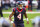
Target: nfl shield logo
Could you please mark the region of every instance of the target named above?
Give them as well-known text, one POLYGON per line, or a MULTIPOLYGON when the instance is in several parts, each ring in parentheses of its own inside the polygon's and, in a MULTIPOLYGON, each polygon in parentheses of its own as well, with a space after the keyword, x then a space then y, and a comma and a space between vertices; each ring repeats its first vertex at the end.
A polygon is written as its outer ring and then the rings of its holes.
POLYGON ((15 12, 18 13, 18 11, 15 12))

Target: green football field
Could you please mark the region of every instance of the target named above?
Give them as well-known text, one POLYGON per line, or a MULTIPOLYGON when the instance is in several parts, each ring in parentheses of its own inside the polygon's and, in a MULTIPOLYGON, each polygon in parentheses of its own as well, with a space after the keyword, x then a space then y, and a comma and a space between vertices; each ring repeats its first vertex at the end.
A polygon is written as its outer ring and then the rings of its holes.
MULTIPOLYGON (((24 23, 25 27, 32 27, 32 21, 30 19, 32 19, 37 16, 40 16, 40 13, 36 14, 38 13, 34 14, 27 14, 27 15, 29 19, 29 24, 28 25, 26 19, 25 21, 24 19, 24 23)), ((9 15, 11 14, 3 14, 4 18, 9 18, 9 15)), ((13 16, 12 19, 14 18, 13 16)), ((25 16, 24 18, 25 19, 25 16)))
MULTIPOLYGON (((32 20, 30 20, 36 17, 36 16, 40 16, 40 13, 36 13, 30 14, 32 13, 27 13, 27 17, 29 18, 29 23, 28 25, 24 15, 23 16, 24 20, 25 18, 24 22, 24 26, 27 27, 32 27, 32 20)), ((5 18, 9 18, 9 15, 11 14, 3 14, 4 19, 5 18)), ((10 10, 3 10, 3 12, 13 12, 10 10)), ((14 17, 11 18, 14 19, 14 17)))

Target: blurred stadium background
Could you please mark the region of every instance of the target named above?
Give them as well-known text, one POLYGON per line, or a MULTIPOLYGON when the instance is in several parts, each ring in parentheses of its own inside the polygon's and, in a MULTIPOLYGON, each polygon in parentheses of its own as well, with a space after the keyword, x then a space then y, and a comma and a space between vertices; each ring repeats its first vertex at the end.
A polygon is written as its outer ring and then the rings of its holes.
MULTIPOLYGON (((25 17, 24 18, 24 23, 25 27, 33 27, 32 23, 32 19, 36 17, 36 16, 40 16, 40 7, 39 3, 40 1, 36 0, 32 0, 32 11, 28 11, 28 4, 29 0, 2 0, 2 6, 3 17, 5 18, 9 18, 10 13, 11 15, 12 9, 13 8, 17 7, 16 6, 16 2, 21 1, 23 2, 25 7, 26 7, 26 11, 28 12, 26 12, 29 19, 29 24, 25 24, 27 23, 25 17), (39 6, 39 7, 38 8, 38 6, 39 6)), ((13 16, 12 19, 14 18, 13 16)), ((0 0, 0 1, 1 1, 1 0, 0 0)))

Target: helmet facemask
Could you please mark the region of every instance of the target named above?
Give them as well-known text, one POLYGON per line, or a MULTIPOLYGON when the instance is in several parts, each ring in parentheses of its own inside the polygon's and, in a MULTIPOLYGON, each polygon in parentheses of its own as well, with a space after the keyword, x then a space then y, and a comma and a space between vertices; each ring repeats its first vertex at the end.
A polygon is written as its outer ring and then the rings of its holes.
POLYGON ((20 9, 24 8, 23 7, 23 4, 19 4, 18 7, 20 9))

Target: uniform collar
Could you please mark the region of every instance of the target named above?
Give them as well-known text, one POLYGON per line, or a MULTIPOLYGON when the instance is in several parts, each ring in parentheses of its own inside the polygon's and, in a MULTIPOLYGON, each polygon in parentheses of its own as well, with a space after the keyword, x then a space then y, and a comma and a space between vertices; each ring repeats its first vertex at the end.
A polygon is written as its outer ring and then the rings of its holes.
POLYGON ((23 7, 21 11, 19 9, 19 8, 16 9, 20 12, 23 12, 22 11, 23 9, 23 7))

